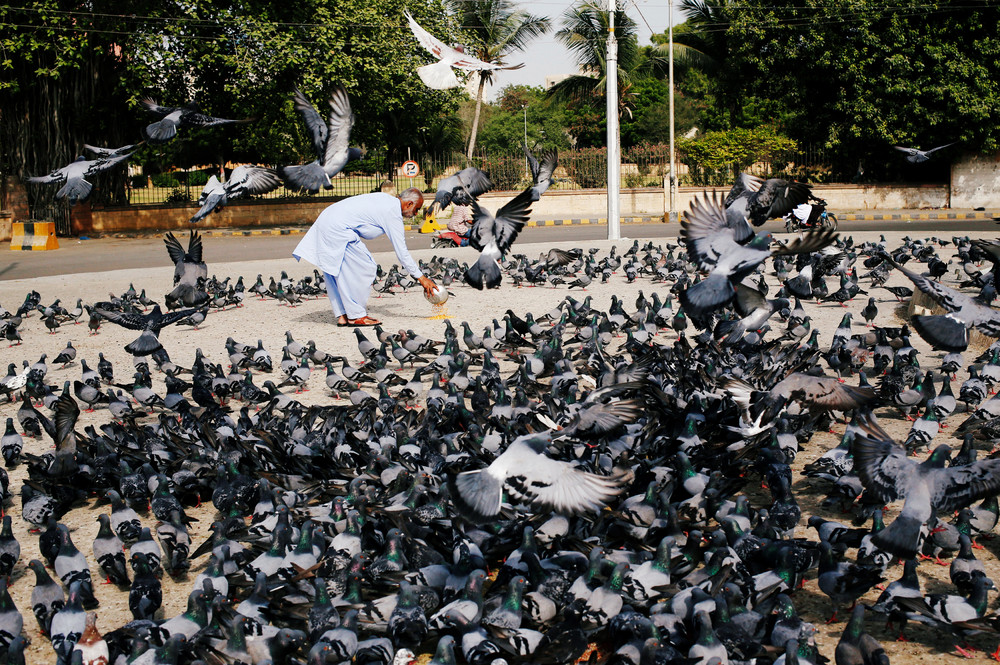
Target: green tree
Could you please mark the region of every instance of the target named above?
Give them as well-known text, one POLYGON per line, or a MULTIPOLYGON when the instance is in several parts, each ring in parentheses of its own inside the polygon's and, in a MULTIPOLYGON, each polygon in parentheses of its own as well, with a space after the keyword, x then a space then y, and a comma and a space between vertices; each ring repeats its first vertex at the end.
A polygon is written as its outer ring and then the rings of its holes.
MULTIPOLYGON (((478 0, 471 2, 464 0, 449 0, 451 6, 455 10, 464 29, 472 40, 471 49, 473 54, 482 61, 493 64, 505 64, 505 59, 512 54, 523 50, 530 41, 550 30, 549 18, 536 16, 518 8, 512 0, 478 0)), ((495 70, 478 71, 478 86, 475 111, 467 151, 467 158, 471 159, 475 149, 484 87, 494 79, 495 70)))

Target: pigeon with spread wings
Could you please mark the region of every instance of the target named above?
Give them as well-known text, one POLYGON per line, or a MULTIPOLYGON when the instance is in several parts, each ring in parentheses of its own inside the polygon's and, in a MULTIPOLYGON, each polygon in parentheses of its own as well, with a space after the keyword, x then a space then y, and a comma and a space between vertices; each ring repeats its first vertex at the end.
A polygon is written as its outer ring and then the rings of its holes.
POLYGON ((894 146, 895 150, 905 153, 907 161, 914 164, 921 163, 928 161, 933 153, 956 144, 953 142, 927 150, 923 150, 916 148, 900 146, 894 146))
POLYGON ((969 343, 968 330, 973 327, 984 334, 995 338, 1000 336, 1000 313, 978 299, 952 289, 928 277, 910 271, 885 254, 884 259, 909 279, 921 291, 928 295, 949 313, 942 315, 914 315, 910 320, 920 336, 934 347, 951 352, 960 352, 965 350, 969 343))
POLYGON ((473 200, 473 226, 470 232, 469 245, 481 252, 479 258, 465 273, 465 282, 478 289, 499 287, 502 279, 499 260, 512 244, 528 220, 532 198, 532 189, 528 188, 498 210, 495 216, 483 209, 473 200))
POLYGON ((831 230, 817 230, 809 232, 789 245, 781 245, 774 252, 769 248, 774 238, 768 233, 752 234, 744 244, 739 239, 744 233, 730 225, 722 201, 716 196, 694 199, 681 224, 681 239, 685 243, 688 253, 700 270, 709 273, 706 278, 690 286, 680 293, 679 299, 690 315, 703 317, 714 309, 730 302, 736 293, 735 286, 772 255, 784 255, 814 252, 832 243, 838 235, 831 230))
POLYGON ((556 149, 543 154, 541 164, 530 151, 525 143, 523 149, 529 164, 533 182, 532 191, 532 200, 537 202, 554 181, 554 173, 557 164, 558 156, 556 149))
POLYGON ((443 178, 439 181, 433 201, 428 208, 428 215, 445 208, 451 204, 470 206, 482 194, 492 189, 493 183, 485 172, 475 167, 468 167, 450 176, 443 178))
POLYGON ((197 309, 186 309, 163 314, 159 305, 155 305, 149 314, 111 311, 99 308, 95 309, 102 317, 125 328, 142 331, 139 337, 126 346, 125 350, 134 356, 144 356, 149 355, 163 348, 158 339, 158 335, 161 329, 195 313, 197 309))
POLYGON ((192 103, 182 107, 173 107, 161 106, 151 99, 146 98, 141 103, 145 108, 163 119, 145 126, 144 131, 146 139, 151 143, 165 143, 176 136, 178 127, 182 126, 191 127, 207 127, 228 124, 238 124, 252 122, 254 118, 242 119, 228 119, 206 115, 199 112, 196 106, 192 103))
POLYGON ((603 476, 584 471, 567 462, 550 459, 545 454, 546 448, 552 440, 552 433, 539 433, 519 437, 485 469, 463 472, 448 480, 452 499, 458 511, 464 516, 475 521, 485 521, 499 514, 505 489, 514 501, 528 504, 534 508, 569 514, 600 510, 603 505, 619 493, 627 483, 627 474, 603 476))
POLYGON ((760 226, 769 219, 782 216, 792 211, 796 206, 809 200, 811 186, 807 184, 778 178, 764 179, 741 172, 725 200, 724 205, 728 215, 735 217, 738 212, 744 219, 748 219, 754 226, 760 226))
POLYGON ((522 68, 524 63, 516 65, 504 65, 497 63, 489 63, 464 53, 463 51, 449 46, 432 35, 419 25, 407 11, 406 16, 411 30, 422 47, 438 58, 438 62, 418 68, 417 72, 424 84, 433 89, 446 89, 460 87, 461 83, 451 68, 469 71, 511 70, 522 68))
POLYGON ((853 444, 854 468, 866 489, 876 501, 905 500, 901 513, 890 525, 872 537, 873 544, 904 559, 916 557, 926 522, 939 513, 951 513, 984 498, 1000 493, 1000 459, 986 459, 962 466, 945 467, 951 453, 949 446, 943 444, 936 447, 925 461, 919 462, 908 457, 906 450, 892 439, 879 425, 871 414, 858 414, 860 430, 853 444))
POLYGON ((87 199, 92 191, 93 185, 85 179, 112 167, 127 159, 133 153, 129 152, 124 152, 117 154, 103 155, 93 160, 88 160, 82 156, 78 157, 75 161, 44 176, 29 177, 28 182, 35 184, 63 184, 54 197, 59 198, 67 198, 71 205, 87 199))
POLYGON ((293 95, 295 109, 300 113, 309 133, 317 159, 307 164, 281 167, 280 171, 282 178, 293 187, 312 193, 332 188, 331 178, 341 171, 348 162, 361 156, 360 150, 348 147, 350 136, 355 120, 346 91, 341 84, 332 91, 329 101, 330 113, 326 122, 300 89, 296 89, 293 95))
POLYGON ((203 259, 203 250, 202 239, 196 230, 192 229, 189 238, 188 248, 186 252, 173 234, 168 232, 164 240, 170 259, 175 263, 175 269, 173 281, 175 288, 165 296, 165 303, 170 310, 182 306, 198 308, 208 302, 209 296, 205 290, 199 285, 199 280, 206 280, 208 275, 207 266, 203 259))
POLYGON ((258 166, 240 165, 233 170, 228 180, 224 183, 220 182, 215 175, 211 176, 203 189, 198 201, 200 208, 191 218, 190 223, 197 223, 214 211, 223 209, 228 204, 229 200, 256 194, 262 194, 272 191, 281 185, 281 181, 276 171, 272 169, 258 166))

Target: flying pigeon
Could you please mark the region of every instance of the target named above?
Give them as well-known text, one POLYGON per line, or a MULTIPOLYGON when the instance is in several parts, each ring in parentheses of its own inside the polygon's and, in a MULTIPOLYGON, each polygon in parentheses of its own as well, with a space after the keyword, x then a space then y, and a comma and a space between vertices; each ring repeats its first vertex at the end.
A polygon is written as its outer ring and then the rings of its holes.
POLYGON ((361 154, 360 150, 348 147, 351 131, 355 120, 346 91, 342 85, 338 85, 331 94, 329 101, 330 113, 326 122, 300 89, 296 89, 293 95, 295 109, 300 113, 308 131, 317 156, 316 160, 308 164, 282 167, 280 171, 282 178, 294 187, 313 193, 318 192, 321 188, 332 189, 331 178, 342 170, 349 160, 360 158, 361 154))
POLYGON ((168 232, 164 240, 170 259, 175 263, 175 269, 173 281, 175 288, 165 296, 165 302, 169 310, 180 306, 199 307, 208 302, 209 296, 205 290, 199 286, 199 280, 207 279, 207 266, 203 260, 203 250, 202 239, 196 230, 192 229, 190 233, 187 252, 173 234, 168 232))
POLYGON ((207 127, 227 124, 246 123, 253 121, 253 118, 243 119, 228 119, 209 116, 199 113, 193 102, 183 107, 169 107, 161 106, 151 99, 146 98, 141 102, 144 107, 153 113, 162 117, 159 121, 147 125, 143 131, 149 143, 164 143, 175 137, 179 126, 207 127))
POLYGON ((798 205, 808 201, 811 191, 811 186, 807 184, 778 178, 764 179, 742 172, 736 180, 725 200, 724 205, 728 216, 735 217, 738 212, 744 219, 748 219, 755 226, 760 226, 769 219, 782 216, 790 212, 798 205))
POLYGON ((112 157, 119 156, 126 153, 130 153, 137 148, 141 146, 144 142, 142 140, 141 142, 124 146, 117 148, 109 148, 94 146, 85 143, 83 146, 85 150, 99 157, 112 157))
POLYGON ((942 315, 914 315, 911 319, 913 326, 926 341, 936 348, 954 352, 964 351, 968 346, 969 341, 968 330, 974 327, 984 334, 995 338, 1000 336, 1000 313, 978 299, 959 292, 931 279, 908 270, 886 255, 885 260, 905 275, 920 290, 928 295, 949 313, 942 315))
POLYGON ((224 183, 220 182, 216 176, 212 175, 204 187, 198 201, 200 208, 191 219, 190 223, 197 223, 216 210, 221 210, 231 199, 240 198, 248 195, 263 194, 272 191, 281 185, 281 181, 274 169, 255 166, 241 165, 233 170, 228 181, 224 183))
POLYGON ((126 352, 138 356, 144 356, 152 354, 162 348, 158 338, 159 331, 165 327, 195 313, 196 309, 186 309, 163 314, 159 305, 155 305, 149 314, 127 313, 96 309, 101 316, 112 322, 129 329, 142 331, 139 337, 125 347, 126 352))
POLYGON ((99 157, 94 160, 88 160, 81 155, 73 162, 44 176, 30 177, 27 182, 38 184, 66 183, 56 192, 56 198, 67 198, 71 205, 88 198, 92 190, 92 184, 85 179, 109 168, 127 159, 132 153, 126 152, 121 154, 99 157))
POLYGON ((956 141, 924 151, 917 148, 898 146, 894 146, 895 149, 906 154, 906 160, 911 163, 916 164, 922 163, 928 161, 933 153, 937 151, 954 145, 956 141))
POLYGON ((469 245, 481 252, 479 258, 465 273, 465 281, 470 285, 480 290, 484 288, 497 288, 502 282, 499 260, 512 244, 528 220, 532 198, 532 189, 528 188, 502 207, 495 216, 480 207, 476 201, 472 201, 474 223, 470 233, 469 245))
POLYGON ((462 85, 451 68, 456 68, 468 71, 478 71, 511 70, 523 68, 523 64, 508 66, 497 63, 489 63, 466 54, 461 50, 449 46, 433 36, 419 25, 409 13, 405 12, 410 27, 418 41, 426 50, 439 59, 436 63, 418 68, 418 73, 421 79, 429 88, 441 90, 458 87, 462 85))
POLYGON ((710 273, 706 278, 682 291, 679 297, 688 313, 700 317, 729 302, 736 295, 735 285, 752 272, 771 255, 784 255, 813 252, 827 246, 838 237, 832 230, 813 230, 789 245, 784 245, 772 252, 770 245, 773 239, 769 233, 751 235, 745 245, 739 241, 740 231, 729 224, 723 204, 716 195, 710 198, 706 194, 702 199, 695 199, 682 220, 681 238, 684 242, 689 254, 701 270, 710 273))
POLYGON ((468 167, 451 176, 441 179, 438 184, 434 200, 428 208, 428 215, 433 214, 435 210, 443 209, 452 203, 459 205, 472 205, 478 196, 490 190, 494 185, 486 173, 475 167, 468 167))
POLYGON ((546 446, 552 441, 552 433, 540 433, 520 436, 485 469, 463 472, 449 479, 451 495, 457 509, 468 518, 481 522, 495 516, 500 512, 504 490, 514 501, 526 503, 537 509, 571 513, 598 510, 624 487, 626 479, 623 475, 603 476, 581 471, 568 462, 553 460, 545 455, 546 446))
POLYGON ((532 191, 532 201, 538 201, 542 195, 554 183, 554 173, 557 163, 558 155, 556 150, 549 151, 543 155, 541 165, 530 151, 525 143, 523 148, 530 167, 533 182, 532 191))
POLYGON ((981 460, 965 466, 944 468, 950 457, 951 449, 945 444, 937 446, 926 460, 921 462, 908 458, 905 449, 894 441, 878 424, 871 414, 858 414, 859 430, 853 445, 854 468, 865 487, 877 501, 905 500, 902 511, 895 521, 872 537, 873 544, 905 560, 916 556, 922 533, 928 520, 942 512, 950 513, 1000 491, 1000 459, 981 460))

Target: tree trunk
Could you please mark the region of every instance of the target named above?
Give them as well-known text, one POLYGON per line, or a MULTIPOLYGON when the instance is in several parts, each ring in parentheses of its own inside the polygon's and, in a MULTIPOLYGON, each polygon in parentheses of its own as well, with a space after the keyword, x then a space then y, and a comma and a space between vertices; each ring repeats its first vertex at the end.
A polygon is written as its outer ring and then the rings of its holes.
POLYGON ((471 161, 475 148, 479 122, 482 102, 483 92, 485 84, 485 76, 481 71, 478 76, 480 77, 473 122, 467 152, 467 159, 471 161))

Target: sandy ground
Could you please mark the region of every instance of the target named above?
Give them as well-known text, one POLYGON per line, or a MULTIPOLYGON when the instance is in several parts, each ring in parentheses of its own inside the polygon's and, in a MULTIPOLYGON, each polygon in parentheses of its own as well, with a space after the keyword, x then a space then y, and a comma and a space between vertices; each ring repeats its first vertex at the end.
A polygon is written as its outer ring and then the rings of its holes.
MULTIPOLYGON (((353 365, 361 361, 352 329, 335 327, 327 298, 311 299, 294 308, 248 297, 244 307, 211 313, 200 330, 171 326, 160 337, 175 364, 188 365, 198 347, 214 361, 228 365, 223 341, 229 336, 249 344, 261 339, 277 364, 287 330, 299 341, 315 340, 319 349, 349 357, 353 365)), ((568 294, 566 288, 515 288, 507 281, 500 290, 482 294, 462 285, 452 285, 452 299, 437 311, 424 300, 419 289, 370 300, 370 314, 382 320, 386 330, 412 329, 427 337, 440 338, 446 316, 457 326, 467 320, 477 332, 509 308, 522 315, 531 310, 536 316, 551 310, 568 294)), ((96 368, 98 351, 114 362, 116 381, 130 382, 132 360, 122 347, 137 335, 106 322, 97 336, 88 336, 87 326, 66 324, 49 335, 36 313, 22 324, 23 345, 0 349, 1 370, 10 362, 35 361, 45 352, 49 360, 48 383, 57 385, 80 378, 80 358, 96 368), (50 363, 69 340, 78 350, 77 360, 64 369, 50 363)), ((136 270, 109 270, 105 273, 0 281, 0 304, 13 312, 31 288, 40 291, 43 306, 58 298, 70 309, 80 297, 86 303, 124 292, 131 284, 159 301, 171 287, 172 268, 164 251, 159 264, 136 270)), ((32 639, 28 662, 52 662, 53 654, 46 638, 40 637, 28 603, 34 577, 25 565, 31 558, 40 558, 37 539, 20 516, 20 498, 15 496, 7 505, 22 552, 12 578, 11 594, 24 615, 25 631, 32 639)), ((818 433, 796 459, 795 493, 803 509, 802 525, 813 511, 833 520, 842 517, 818 507, 828 488, 826 483, 801 477, 799 470, 838 442, 844 425, 836 423, 833 433, 818 433)), ((874 618, 869 620, 867 628, 884 642, 893 663, 926 663, 929 657, 951 649, 947 635, 910 625, 911 643, 896 643, 874 618)), ((293 280, 312 273, 312 266, 292 259, 220 264, 212 263, 213 238, 204 239, 209 274, 235 279, 242 274, 249 288, 259 272, 266 280, 285 269, 293 280)), ((844 624, 822 625, 830 610, 828 599, 819 591, 813 576, 795 596, 795 604, 806 619, 817 623, 820 651, 830 659, 844 624)), ((639 292, 664 294, 669 286, 640 279, 630 285, 619 271, 607 284, 593 284, 587 292, 570 292, 577 300, 590 295, 596 308, 606 309, 613 294, 623 299, 630 312, 639 292)), ((97 516, 111 508, 92 499, 87 506, 74 509, 61 520, 70 527, 75 545, 89 557, 94 581, 102 579, 90 547, 98 529, 97 516)), ((105 633, 131 620, 126 594, 112 585, 94 585, 100 603, 98 627, 105 633)), ((182 613, 195 576, 206 566, 207 556, 194 561, 188 576, 175 579, 164 575, 163 618, 182 613)), ((827 346, 845 310, 838 305, 806 305, 822 344, 827 346)), ((927 592, 952 592, 947 569, 925 561, 918 569, 927 592)), ((295 397, 305 404, 335 403, 324 383, 324 372, 318 369, 310 377, 309 390, 295 397)), ((213 518, 211 503, 188 512, 199 520, 190 528, 194 548, 203 541, 213 518)), ((899 325, 896 301, 887 291, 873 291, 879 302, 879 324, 899 325)), ((1000 580, 999 541, 986 541, 986 550, 976 550, 993 579, 1000 580)), ((898 439, 904 438, 910 424, 889 411, 879 411, 882 424, 898 439)), ((936 367, 941 356, 914 336, 924 367, 936 367)), ((106 422, 110 415, 104 409, 82 414, 78 427, 106 422)), ((25 439, 25 451, 39 455, 51 449, 51 440, 25 439)), ((602 256, 614 243, 620 252, 631 246, 631 239, 617 242, 589 241, 582 246, 600 248, 602 256)), ((952 416, 937 440, 959 444, 949 433, 965 416, 959 413, 952 416)), ((12 491, 18 491, 27 471, 23 464, 9 471, 12 491)), ((857 332, 865 330, 859 312, 867 300, 860 297, 851 304, 857 332)), ((533 257, 551 246, 517 244, 514 249, 533 257)), ((973 645, 993 651, 997 637, 986 635, 971 640, 973 645)), ((17 402, 0 406, 0 423, 16 414, 17 402)), ((466 248, 444 251, 460 260, 473 259, 476 253, 466 248)), ((417 250, 414 257, 427 260, 439 251, 417 250)), ((393 254, 375 257, 386 267, 396 261, 393 254)), ((877 238, 877 234, 854 233, 855 242, 877 238)), ((154 370, 155 389, 162 394, 162 375, 154 370)), ((144 527, 156 525, 152 513, 142 516, 144 527)), ((766 494, 752 493, 755 505, 769 500, 766 494)), ((887 234, 890 245, 898 242, 903 234, 887 234)), ((893 567, 887 577, 894 580, 902 569, 893 567)), ((665 331, 659 337, 670 342, 675 334, 665 331)), ((815 538, 815 534, 800 527, 798 534, 815 538)), ((951 256, 948 248, 938 251, 944 257, 951 256)), ((873 600, 878 592, 873 590, 865 600, 873 600)), ((561 247, 580 246, 567 241, 561 247)), ((258 375, 258 386, 267 377, 258 375)), ((897 275, 891 283, 903 283, 897 275)))

